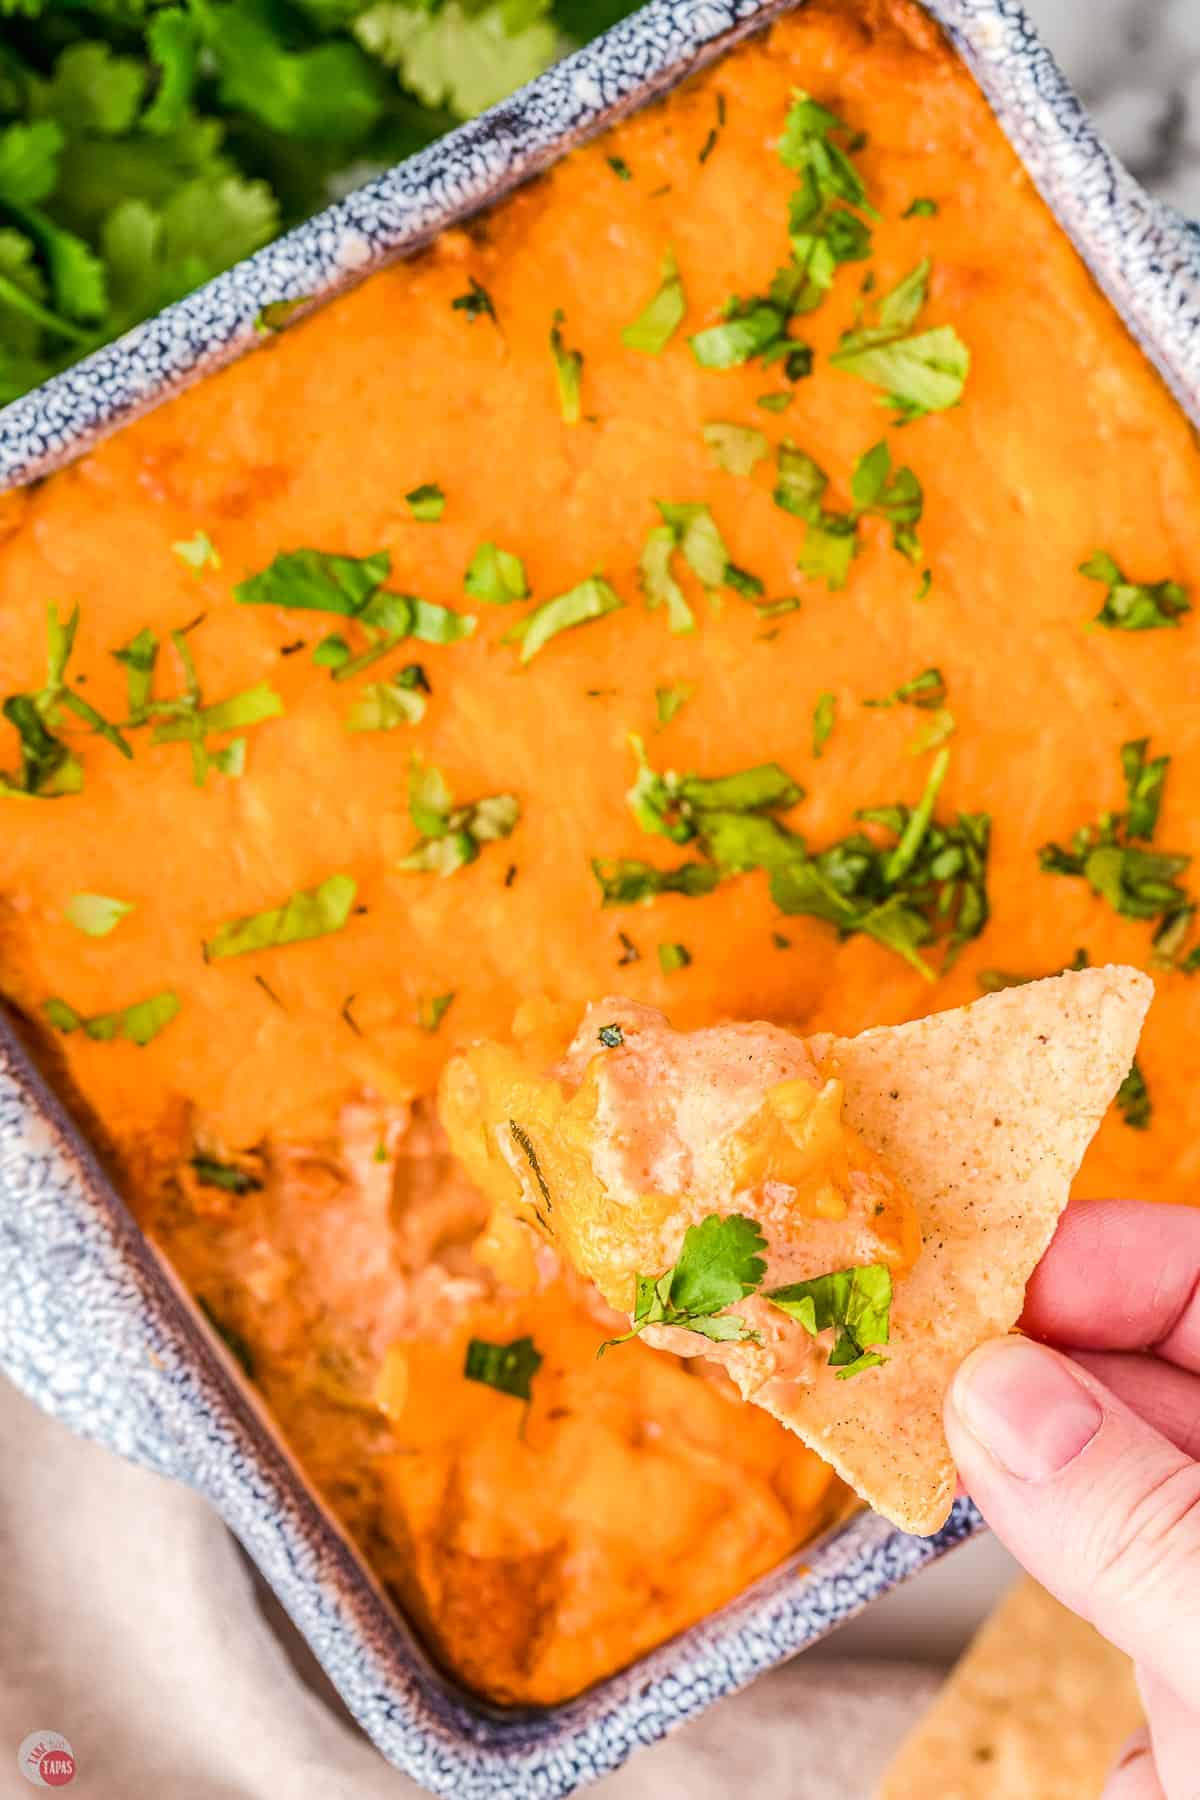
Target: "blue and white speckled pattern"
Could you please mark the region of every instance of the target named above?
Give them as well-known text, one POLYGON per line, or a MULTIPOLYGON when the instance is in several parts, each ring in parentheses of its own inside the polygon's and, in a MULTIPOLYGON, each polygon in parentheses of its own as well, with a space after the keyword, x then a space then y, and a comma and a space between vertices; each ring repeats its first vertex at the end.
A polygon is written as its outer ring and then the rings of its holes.
MULTIPOLYGON (((717 1615, 580 1699, 546 1714, 499 1715, 454 1692, 437 1674, 294 1470, 228 1357, 149 1251, 83 1138, 0 1020, 0 1365, 31 1396, 77 1430, 208 1495, 256 1560, 353 1710, 386 1756, 433 1792, 466 1800, 552 1800, 613 1769, 630 1753, 822 1635, 979 1528, 978 1515, 961 1502, 937 1539, 910 1539, 872 1515, 860 1515, 717 1615)), ((789 0, 656 0, 646 10, 483 117, 367 187, 0 414, 0 486, 32 479, 72 458, 97 437, 255 344, 254 317, 267 301, 328 295, 500 196, 583 136, 672 83, 786 6, 789 0)), ((1144 194, 1100 144, 1075 99, 1013 0, 930 0, 929 10, 949 28, 1043 192, 1121 313, 1193 416, 1200 414, 1200 233, 1144 194)))

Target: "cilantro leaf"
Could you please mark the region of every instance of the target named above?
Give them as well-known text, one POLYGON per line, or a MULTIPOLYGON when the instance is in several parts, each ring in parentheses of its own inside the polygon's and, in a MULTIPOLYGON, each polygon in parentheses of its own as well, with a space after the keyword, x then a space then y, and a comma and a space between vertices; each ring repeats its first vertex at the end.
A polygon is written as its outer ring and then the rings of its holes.
POLYGON ((933 217, 938 215, 940 211, 939 203, 934 199, 927 197, 916 197, 900 217, 905 220, 917 217, 933 217))
POLYGON ((1170 757, 1147 760, 1148 739, 1130 741, 1120 747, 1127 803, 1125 812, 1103 811, 1096 822, 1076 829, 1068 845, 1051 842, 1039 850, 1039 866, 1043 872, 1082 879, 1118 913, 1129 918, 1159 921, 1154 937, 1157 961, 1165 960, 1164 943, 1178 949, 1196 905, 1178 879, 1192 863, 1189 855, 1142 849, 1140 844, 1151 839, 1156 829, 1170 757))
POLYGON ((414 755, 410 765, 408 790, 410 816, 419 837, 413 848, 396 866, 407 872, 432 872, 446 876, 478 858, 482 845, 510 836, 520 818, 520 804, 514 796, 505 794, 490 796, 465 806, 455 806, 446 780, 441 771, 414 755))
POLYGON ((505 97, 546 68, 559 51, 558 31, 539 6, 478 9, 459 0, 447 0, 438 8, 411 7, 402 0, 379 0, 356 18, 352 29, 360 44, 397 73, 426 108, 449 109, 450 118, 471 118, 505 97))
POLYGON ((561 415, 565 423, 573 425, 579 423, 581 416, 581 390, 583 359, 582 351, 566 349, 561 329, 566 317, 560 309, 554 312, 549 342, 554 363, 561 415))
POLYGON ((79 1028, 93 1041, 111 1041, 123 1039, 143 1048, 179 1014, 180 1002, 174 993, 165 991, 146 1000, 111 1012, 89 1016, 82 1016, 64 1000, 53 998, 44 1003, 43 1010, 48 1022, 66 1036, 79 1028))
POLYGON ((682 708, 691 698, 696 690, 692 683, 678 683, 673 685, 656 687, 655 692, 657 717, 660 728, 664 728, 672 722, 682 708))
POLYGON ((267 568, 235 585, 234 598, 241 605, 273 605, 295 610, 311 610, 360 618, 391 572, 391 556, 386 550, 364 557, 342 556, 310 549, 278 553, 267 568))
POLYGON ((1192 609, 1188 589, 1175 581, 1165 580, 1150 584, 1140 584, 1129 581, 1111 555, 1104 551, 1097 551, 1078 568, 1081 574, 1104 585, 1108 589, 1103 606, 1092 622, 1094 626, 1127 631, 1138 631, 1178 627, 1181 617, 1192 609))
POLYGON ((431 1035, 436 1033, 443 1019, 456 998, 456 991, 452 991, 424 999, 418 1003, 417 1020, 420 1029, 431 1035))
POLYGON ((676 972, 690 965, 692 958, 690 953, 684 945, 676 943, 660 943, 658 947, 658 958, 661 970, 664 975, 676 972))
POLYGON ((412 518, 420 522, 435 522, 441 519, 445 508, 445 494, 438 484, 424 483, 415 487, 404 496, 412 518))
POLYGON ((1137 1130, 1149 1129, 1153 1108, 1151 1098, 1143 1073, 1135 1059, 1117 1092, 1116 1103, 1121 1112, 1125 1125, 1137 1130))
POLYGON ((356 141, 365 135, 383 111, 384 83, 380 72, 358 46, 343 37, 298 50, 287 48, 272 26, 270 10, 258 0, 189 0, 189 10, 200 40, 215 62, 222 103, 281 134, 318 141, 356 141))
POLYGON ((861 703, 867 708, 890 708, 898 704, 906 703, 918 708, 934 710, 942 707, 947 697, 947 688, 944 676, 938 667, 929 667, 907 681, 900 684, 889 694, 879 698, 866 699, 861 703))
POLYGON ((743 365, 770 350, 790 342, 787 332, 788 314, 784 308, 760 300, 743 303, 734 300, 723 323, 709 327, 692 336, 690 344, 696 362, 703 368, 722 370, 743 365))
POLYGON ((639 1335, 649 1325, 668 1325, 690 1330, 715 1341, 760 1341, 740 1317, 724 1311, 757 1290, 764 1278, 766 1241, 758 1222, 739 1214, 712 1215, 687 1229, 677 1262, 657 1278, 638 1274, 631 1331, 601 1346, 601 1351, 639 1335))
POLYGON ((678 543, 677 532, 669 525, 663 524, 653 528, 648 532, 639 561, 639 583, 649 611, 662 606, 666 608, 670 630, 677 635, 696 631, 695 617, 682 589, 671 572, 671 564, 678 543))
POLYGON ((707 590, 715 590, 727 581, 730 564, 729 554, 707 503, 675 503, 656 501, 656 505, 665 525, 671 530, 675 544, 694 573, 707 590))
POLYGON ((800 1324, 814 1337, 828 1329, 837 1332, 827 1363, 838 1369, 837 1379, 846 1379, 887 1361, 870 1348, 889 1341, 892 1282, 889 1268, 882 1264, 856 1266, 766 1292, 765 1298, 800 1324))
POLYGON ((173 542, 171 548, 173 553, 197 573, 208 567, 218 570, 222 567, 222 559, 205 531, 198 529, 190 539, 173 542))
POLYGON ((402 725, 418 723, 424 716, 429 683, 420 664, 412 664, 399 671, 387 681, 369 684, 357 698, 346 717, 346 729, 355 733, 389 731, 402 725))
POLYGON ((180 7, 168 7, 155 13, 148 23, 146 38, 148 51, 159 72, 159 83, 153 99, 142 115, 141 128, 155 134, 171 132, 182 122, 192 95, 197 69, 197 36, 194 22, 189 14, 180 7))
POLYGON ((898 420, 907 423, 926 414, 956 406, 961 399, 970 367, 970 353, 952 326, 941 326, 916 335, 858 349, 844 346, 830 357, 831 365, 885 390, 885 404, 895 407, 898 420))
POLYGON ((64 910, 64 915, 68 921, 87 936, 95 938, 104 938, 113 931, 122 918, 135 910, 133 903, 97 894, 79 893, 72 896, 64 910))
POLYGON ((496 312, 489 293, 477 280, 474 276, 470 276, 468 291, 451 302, 451 309, 463 312, 469 323, 473 323, 478 317, 490 317, 496 323, 496 312))
POLYGON ((621 341, 626 348, 652 355, 660 355, 686 316, 686 299, 674 252, 668 249, 663 261, 659 288, 636 319, 621 331, 621 341))
POLYGON ((0 707, 0 713, 16 730, 21 748, 21 766, 18 776, 0 775, 0 794, 51 799, 81 792, 83 785, 83 767, 71 749, 56 734, 62 712, 71 712, 109 742, 128 760, 133 752, 121 731, 67 684, 67 670, 74 645, 80 614, 77 606, 64 620, 53 602, 47 607, 47 676, 45 686, 35 694, 10 695, 0 707))
POLYGON ((769 443, 764 433, 754 428, 721 422, 714 422, 703 425, 703 438, 718 465, 731 474, 745 476, 750 475, 758 462, 769 454, 769 443))
POLYGON ((647 761, 643 740, 635 736, 630 740, 638 762, 638 773, 628 795, 630 806, 643 829, 681 844, 707 836, 710 815, 762 813, 795 806, 804 798, 804 790, 776 763, 762 764, 730 776, 711 778, 655 772, 647 761))
POLYGON ((529 591, 525 568, 521 558, 514 553, 500 549, 493 542, 485 541, 479 545, 466 571, 464 582, 465 590, 470 596, 493 604, 504 605, 528 597, 529 591))
POLYGON ((467 1345, 463 1372, 466 1379, 489 1386, 499 1392, 529 1403, 531 1399, 531 1384, 544 1360, 530 1336, 524 1336, 503 1344, 472 1338, 467 1345))
POLYGON ((825 744, 832 733, 836 720, 837 704, 835 695, 830 691, 820 693, 814 707, 812 731, 812 751, 815 758, 820 758, 825 744))
POLYGON ((567 592, 542 602, 505 634, 503 642, 521 644, 521 662, 526 665, 559 633, 601 618, 622 607, 624 603, 606 580, 597 575, 588 578, 567 592))
POLYGON ((603 907, 632 905, 651 900, 661 894, 673 893, 695 898, 709 893, 720 883, 721 871, 711 863, 696 861, 686 862, 673 869, 662 869, 638 860, 626 858, 604 859, 594 858, 591 867, 600 887, 603 907))
POLYGON ((251 1192, 261 1191, 264 1182, 248 1169, 205 1154, 196 1154, 190 1160, 190 1166, 197 1183, 241 1196, 251 1192))
POLYGON ((890 447, 885 440, 875 445, 860 458, 853 473, 851 485, 852 497, 857 515, 873 515, 885 520, 892 528, 893 547, 912 561, 920 561, 921 547, 913 527, 922 519, 924 501, 921 482, 909 467, 893 468, 890 447))
POLYGON ((231 920, 220 926, 204 946, 206 959, 210 961, 271 949, 324 936, 342 929, 348 921, 357 895, 357 884, 348 874, 334 874, 314 888, 295 892, 279 906, 231 920))

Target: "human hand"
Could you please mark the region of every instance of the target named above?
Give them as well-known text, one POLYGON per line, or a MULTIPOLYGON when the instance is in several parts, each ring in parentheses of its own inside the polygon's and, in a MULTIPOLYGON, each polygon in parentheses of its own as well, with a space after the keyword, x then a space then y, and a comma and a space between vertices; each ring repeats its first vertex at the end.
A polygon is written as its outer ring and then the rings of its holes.
POLYGON ((971 1354, 955 1378, 946 1406, 946 1433, 964 1485, 1000 1539, 1045 1587, 1133 1658, 1150 1726, 1127 1745, 1104 1790, 1103 1800, 1195 1800, 1200 1796, 1200 1315, 1200 1210, 1114 1200, 1071 1205, 1029 1288, 1021 1336, 994 1339, 971 1354))

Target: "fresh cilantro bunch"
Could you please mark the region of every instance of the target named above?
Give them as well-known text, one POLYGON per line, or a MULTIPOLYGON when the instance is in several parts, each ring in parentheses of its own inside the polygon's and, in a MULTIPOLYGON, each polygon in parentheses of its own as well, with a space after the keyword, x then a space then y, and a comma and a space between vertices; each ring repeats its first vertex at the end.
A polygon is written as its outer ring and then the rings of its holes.
POLYGON ((626 0, 445 0, 439 5, 377 0, 0 0, 0 402, 8 401, 252 252, 354 184, 412 152, 534 77, 572 38, 583 42, 632 9, 626 0))

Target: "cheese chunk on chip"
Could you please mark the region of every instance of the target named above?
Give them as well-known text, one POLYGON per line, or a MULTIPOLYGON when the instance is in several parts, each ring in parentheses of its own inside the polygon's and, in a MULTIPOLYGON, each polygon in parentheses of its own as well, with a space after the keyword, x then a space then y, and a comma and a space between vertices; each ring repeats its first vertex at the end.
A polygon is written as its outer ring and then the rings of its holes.
POLYGON ((940 1529, 953 1501, 955 1474, 942 1428, 942 1401, 955 1370, 972 1347, 1017 1323, 1028 1278, 1047 1247, 1088 1143, 1130 1066, 1154 985, 1140 972, 1118 966, 1070 973, 1001 992, 962 1008, 847 1039, 801 1036, 769 1023, 732 1024, 679 1033, 655 1010, 615 998, 590 1007, 563 1058, 541 1068, 519 1047, 479 1044, 450 1061, 442 1081, 440 1109, 454 1151, 493 1204, 496 1241, 515 1231, 539 1246, 529 1276, 565 1260, 657 1347, 720 1361, 743 1395, 789 1426, 881 1514, 920 1535, 940 1529), (720 1303, 683 1321, 684 1289, 721 1295, 720 1303), (669 1276, 686 1262, 695 1275, 684 1285, 669 1276))

